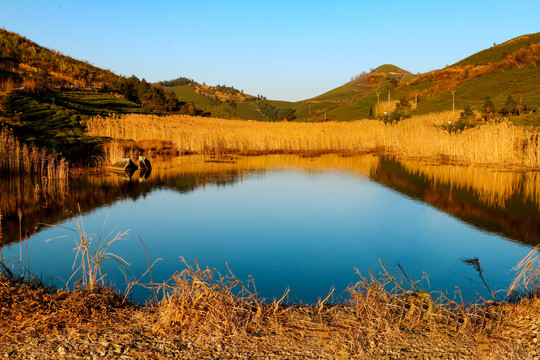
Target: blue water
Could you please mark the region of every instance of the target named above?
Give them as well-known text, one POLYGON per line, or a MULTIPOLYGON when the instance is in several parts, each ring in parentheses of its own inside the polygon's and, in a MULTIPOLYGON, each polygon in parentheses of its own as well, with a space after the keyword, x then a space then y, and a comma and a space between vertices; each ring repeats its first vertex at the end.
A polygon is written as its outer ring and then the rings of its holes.
MULTIPOLYGON (((473 268, 464 264, 461 259, 479 257, 486 281, 494 290, 507 288, 514 274, 511 270, 530 249, 500 236, 480 231, 426 204, 412 200, 367 178, 335 171, 313 173, 292 169, 245 174, 240 181, 226 185, 208 185, 183 193, 159 187, 136 200, 121 200, 83 215, 83 224, 88 233, 106 235, 130 229, 129 237, 112 245, 110 251, 128 260, 130 274, 137 279, 147 268, 146 256, 138 237, 144 241, 151 262, 161 257, 152 270, 155 283, 165 281, 174 273, 184 269, 180 256, 193 265, 195 258, 202 267, 216 268, 224 272, 226 262, 237 277, 245 281, 252 275, 261 298, 280 298, 288 287, 290 291, 286 300, 290 303, 311 303, 325 296, 335 287, 331 301, 341 302, 347 299, 346 287, 360 279, 356 272, 378 274, 381 270, 380 261, 391 274, 408 285, 397 265, 402 267, 419 288, 431 291, 440 291, 453 299, 458 288, 466 302, 490 297, 473 268)), ((30 271, 62 287, 73 272, 74 246, 74 233, 64 228, 49 227, 25 242, 2 248, 5 258, 19 259, 21 250, 25 259, 28 247, 30 271)), ((108 280, 121 290, 125 281, 113 261, 108 261, 109 268, 104 268, 108 280)), ((136 287, 131 296, 141 302, 150 295, 144 288, 136 287)), ((66 221, 60 226, 76 229, 74 221, 66 221)), ((147 275, 142 281, 151 281, 147 275)))

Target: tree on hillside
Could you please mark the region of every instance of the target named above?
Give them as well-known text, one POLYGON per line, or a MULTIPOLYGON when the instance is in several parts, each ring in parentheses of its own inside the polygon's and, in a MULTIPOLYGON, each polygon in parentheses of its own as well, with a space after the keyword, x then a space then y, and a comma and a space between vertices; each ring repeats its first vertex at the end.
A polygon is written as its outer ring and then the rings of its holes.
POLYGON ((404 96, 402 96, 396 106, 396 109, 401 110, 409 110, 411 107, 410 100, 408 97, 404 96))
POLYGON ((509 95, 503 107, 500 112, 503 115, 510 116, 519 114, 518 113, 518 105, 511 95, 509 95))
POLYGON ((171 112, 175 112, 179 111, 181 106, 186 104, 184 103, 186 102, 182 103, 180 102, 177 97, 173 91, 165 91, 165 106, 167 111, 171 112))
POLYGON ((468 104, 460 114, 460 119, 463 120, 470 120, 474 119, 475 115, 475 114, 472 108, 471 108, 468 104))
POLYGON ((197 84, 196 83, 193 79, 191 79, 184 77, 179 77, 179 78, 172 80, 165 81, 161 81, 158 83, 162 86, 169 87, 182 86, 189 85, 193 83, 197 84))
POLYGON ((495 113, 495 107, 490 97, 491 96, 486 96, 482 109, 482 116, 484 120, 492 120, 495 113))

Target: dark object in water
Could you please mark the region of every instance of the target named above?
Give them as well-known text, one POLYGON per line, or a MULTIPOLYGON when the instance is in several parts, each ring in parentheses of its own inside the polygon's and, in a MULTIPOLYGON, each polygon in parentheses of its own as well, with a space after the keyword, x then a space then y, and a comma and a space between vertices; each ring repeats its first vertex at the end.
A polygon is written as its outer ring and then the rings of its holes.
POLYGON ((150 175, 152 170, 153 169, 149 168, 144 169, 146 168, 141 167, 139 170, 139 182, 142 182, 146 180, 150 175))
POLYGON ((152 168, 150 162, 146 157, 140 156, 139 157, 139 167, 141 170, 144 169, 150 169, 152 168))
POLYGON ((124 172, 128 173, 133 174, 138 167, 137 166, 130 158, 125 158, 120 161, 110 166, 109 167, 110 170, 115 171, 124 172))

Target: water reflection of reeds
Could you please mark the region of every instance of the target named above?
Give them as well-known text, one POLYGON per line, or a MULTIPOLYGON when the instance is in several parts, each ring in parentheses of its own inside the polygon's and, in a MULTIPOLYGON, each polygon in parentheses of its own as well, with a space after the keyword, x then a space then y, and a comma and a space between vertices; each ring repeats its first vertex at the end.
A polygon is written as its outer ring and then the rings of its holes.
POLYGON ((181 192, 188 192, 208 184, 225 185, 240 181, 248 174, 291 168, 312 172, 322 172, 330 169, 373 178, 377 181, 408 196, 417 198, 478 227, 503 234, 516 240, 537 244, 540 225, 540 175, 536 172, 503 172, 483 167, 430 164, 417 160, 399 161, 372 155, 346 156, 327 154, 316 157, 306 157, 290 155, 240 156, 223 154, 209 156, 191 155, 160 161, 154 160, 151 173, 143 176, 137 171, 133 175, 111 174, 104 176, 90 176, 80 179, 71 179, 69 183, 65 181, 44 181, 36 177, 0 178, 0 211, 3 215, 2 233, 4 244, 19 240, 21 227, 23 236, 32 234, 41 223, 54 224, 71 217, 70 213, 80 207, 83 213, 104 205, 112 204, 121 199, 130 198, 135 200, 157 188, 166 188, 181 192), (20 208, 22 215, 21 225, 17 213, 20 208))
POLYGON ((502 172, 487 168, 430 164, 419 161, 399 161, 384 158, 373 178, 377 181, 410 197, 431 205, 479 229, 500 234, 509 239, 531 245, 540 244, 540 208, 537 195, 538 177, 537 172, 502 172))
POLYGON ((401 165, 413 174, 418 174, 428 179, 434 187, 440 184, 451 185, 452 187, 465 189, 471 191, 479 197, 480 201, 490 206, 505 208, 508 202, 514 197, 520 197, 528 200, 534 203, 540 210, 540 173, 536 172, 531 172, 497 171, 491 168, 470 166, 444 165, 436 164, 429 164, 419 161, 403 161, 401 165))
MULTIPOLYGON (((323 171, 329 169, 341 170, 369 177, 372 172, 377 169, 379 162, 379 157, 370 154, 359 156, 344 157, 334 154, 328 154, 315 157, 304 157, 293 155, 238 156, 234 155, 212 156, 183 156, 164 161, 154 162, 150 176, 144 180, 150 183, 163 181, 164 179, 191 175, 212 175, 212 177, 205 177, 205 182, 220 179, 224 180, 228 179, 230 174, 234 174, 240 178, 244 173, 261 172, 274 169, 293 168, 302 169, 308 171, 323 171)), ((124 176, 90 177, 90 181, 95 184, 121 184, 127 180, 124 176)), ((139 172, 137 171, 128 180, 135 181, 139 179, 139 172)), ((200 185, 204 185, 202 177, 199 181, 200 185)))

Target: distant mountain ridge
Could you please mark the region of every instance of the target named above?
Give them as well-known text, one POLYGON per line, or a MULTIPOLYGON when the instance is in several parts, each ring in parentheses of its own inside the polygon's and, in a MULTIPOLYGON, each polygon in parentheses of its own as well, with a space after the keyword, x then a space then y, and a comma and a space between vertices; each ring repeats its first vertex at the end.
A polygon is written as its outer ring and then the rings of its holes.
POLYGON ((187 99, 218 116, 259 120, 271 120, 263 114, 260 107, 270 105, 279 110, 294 110, 294 118, 298 121, 351 120, 376 117, 394 110, 398 104, 405 105, 405 111, 413 115, 452 109, 452 90, 454 90, 454 107, 461 110, 467 106, 480 111, 486 96, 490 96, 497 108, 502 108, 509 96, 519 96, 516 101, 525 102, 532 110, 540 105, 540 33, 536 33, 517 37, 474 54, 450 66, 422 74, 413 74, 395 65, 385 64, 356 76, 343 85, 312 98, 294 102, 266 100, 263 96, 263 101, 254 101, 262 98, 246 95, 238 97, 230 93, 222 97, 217 87, 201 86, 195 82, 172 88, 179 98, 187 99))
POLYGON ((348 120, 377 117, 394 110, 399 103, 409 114, 421 114, 452 109, 452 90, 454 94, 454 105, 458 110, 468 106, 479 111, 486 96, 490 96, 497 108, 501 108, 509 96, 533 109, 540 106, 540 33, 524 35, 490 47, 442 69, 432 71, 422 74, 413 74, 394 65, 386 64, 354 77, 345 84, 315 97, 295 102, 267 100, 264 96, 248 94, 231 86, 222 85, 212 86, 198 83, 192 79, 182 78, 150 84, 135 77, 125 78, 82 61, 73 59, 58 52, 44 48, 20 35, 0 29, 0 88, 5 91, 23 87, 27 89, 47 87, 60 88, 80 88, 121 95, 124 99, 141 105, 151 112, 179 111, 192 114, 210 114, 217 117, 246 119, 266 121, 287 120, 303 121, 348 120))

